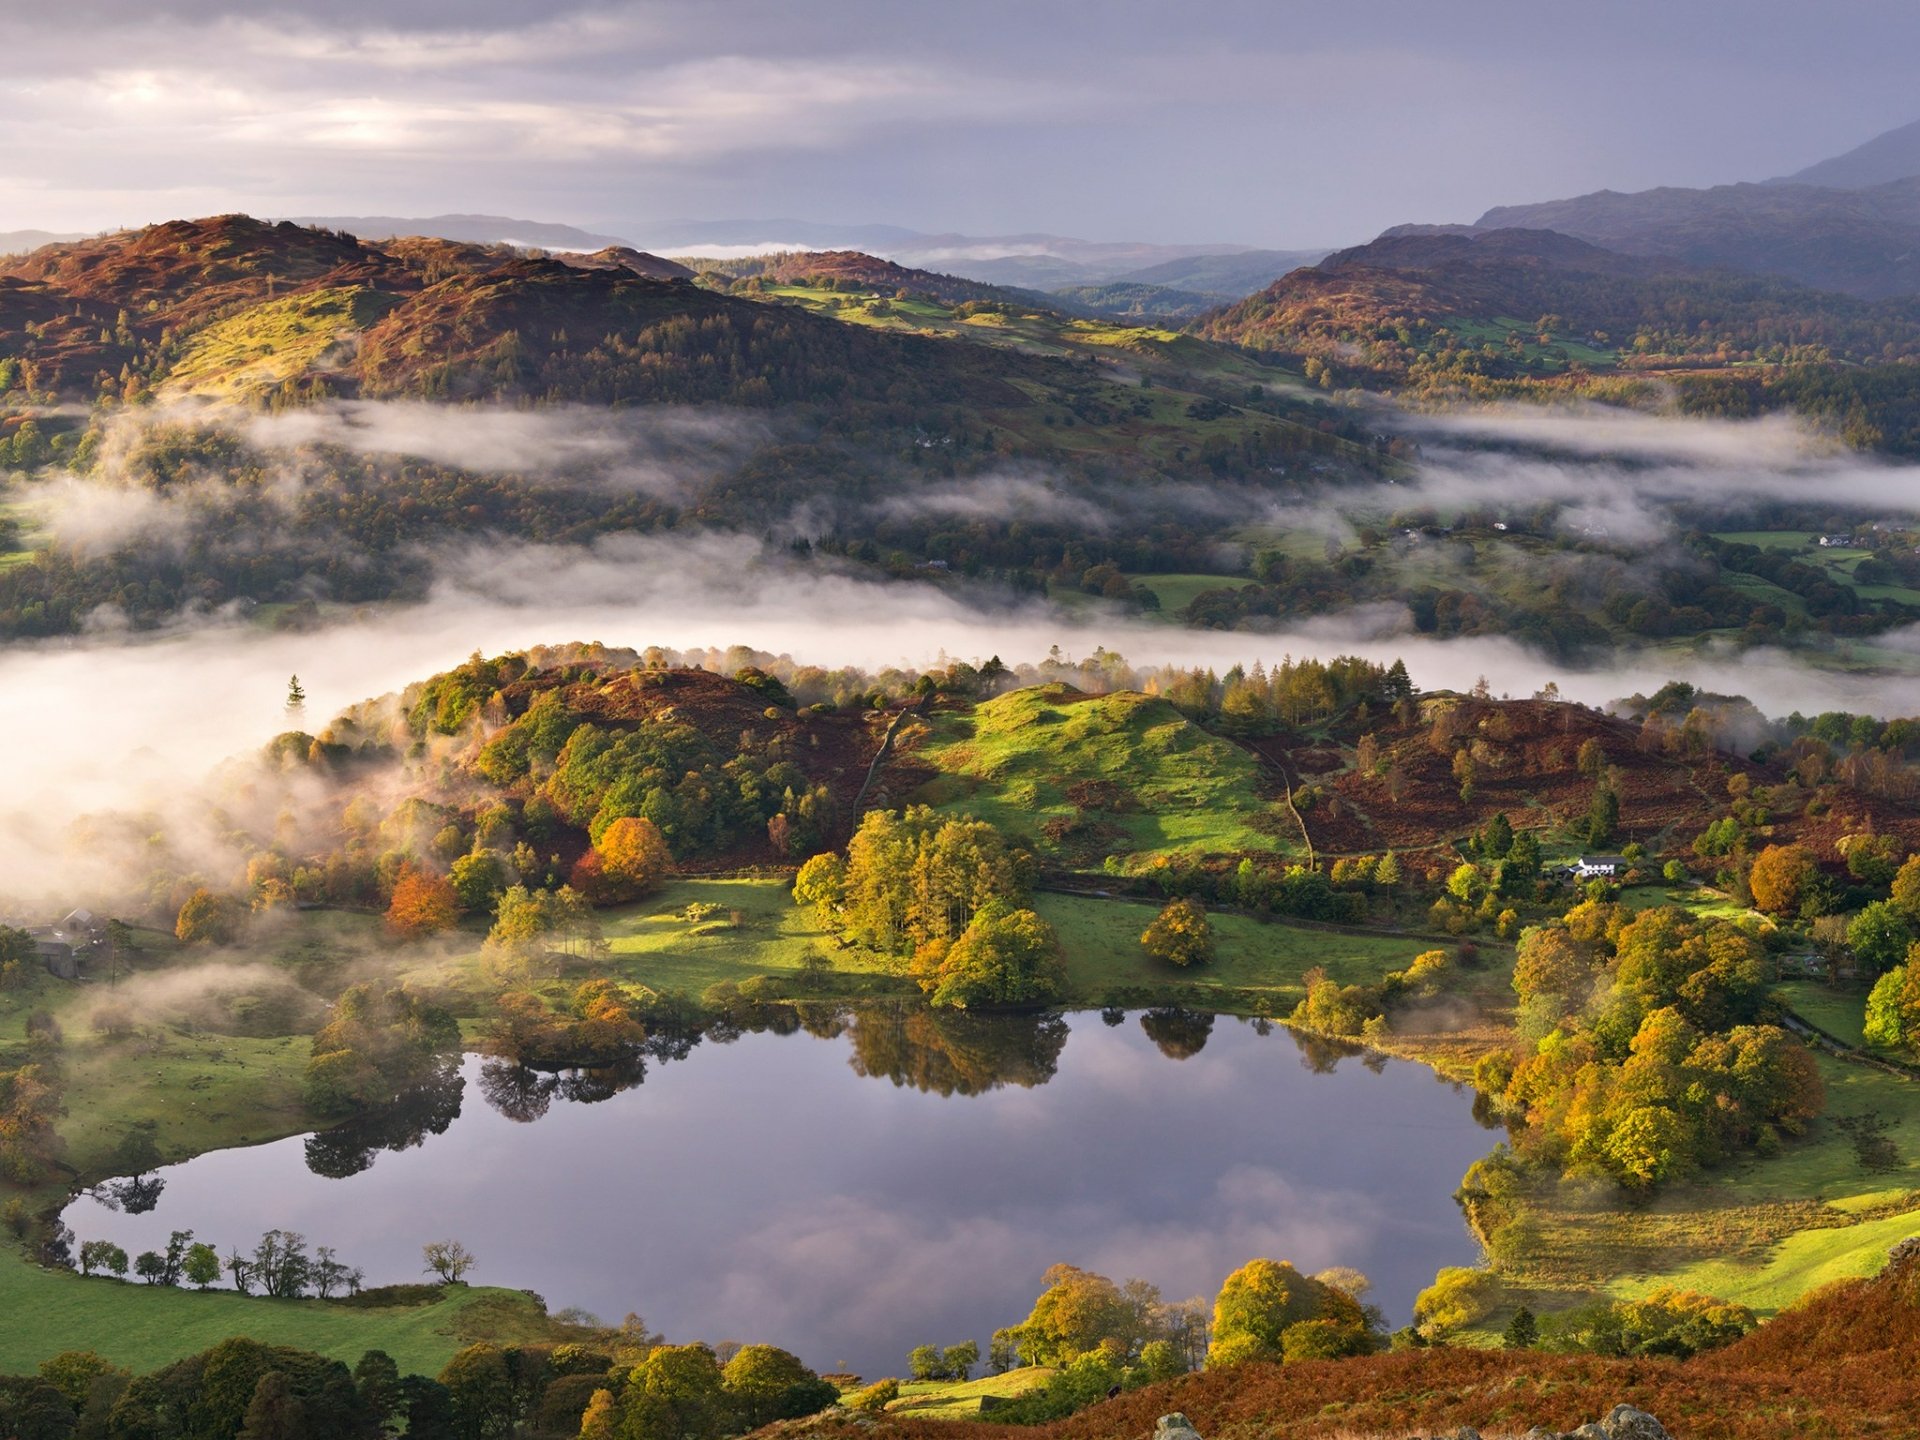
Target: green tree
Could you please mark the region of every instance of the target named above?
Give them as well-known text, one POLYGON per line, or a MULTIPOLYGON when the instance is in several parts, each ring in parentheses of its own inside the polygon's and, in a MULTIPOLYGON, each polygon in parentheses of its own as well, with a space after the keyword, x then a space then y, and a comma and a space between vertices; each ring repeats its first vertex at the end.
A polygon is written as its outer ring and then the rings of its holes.
POLYGON ((655 1347, 632 1372, 622 1398, 627 1440, 709 1440, 725 1431, 730 1418, 722 1373, 712 1350, 704 1344, 655 1347))
POLYGON ((1539 1342, 1539 1327, 1534 1312, 1522 1305, 1514 1313, 1504 1331, 1503 1340, 1505 1348, 1523 1350, 1535 1348, 1539 1342))
POLYGON ((1204 908, 1196 899, 1176 898, 1167 903, 1141 936, 1141 945, 1149 956, 1181 968, 1209 963, 1214 958, 1216 946, 1213 928, 1204 908))
POLYGON ((994 898, 977 911, 964 932, 943 952, 935 942, 931 957, 938 962, 931 968, 916 960, 921 983, 935 1006, 974 1010, 986 1008, 1043 1004, 1058 997, 1064 988, 1064 968, 1058 939, 1051 926, 1032 910, 1011 908, 1006 902, 994 898))
POLYGON ((1898 870, 1891 884, 1890 900, 1912 924, 1920 926, 1920 853, 1905 860, 1898 870))
POLYGON ((945 1348, 943 1352, 947 1379, 964 1382, 970 1379, 973 1367, 979 1363, 979 1347, 976 1341, 968 1340, 945 1348))
POLYGON ((463 1440, 481 1440, 510 1433, 517 1419, 516 1392, 505 1355, 498 1347, 482 1341, 460 1350, 448 1363, 437 1378, 448 1394, 454 1433, 463 1440))
POLYGON ((837 1400, 838 1392, 789 1352, 769 1345, 747 1345, 737 1352, 722 1370, 722 1382, 748 1428, 757 1428, 774 1420, 796 1418, 825 1408, 837 1400))
POLYGON ((1846 932, 1847 942, 1860 966, 1869 975, 1882 975, 1901 963, 1915 939, 1913 930, 1903 913, 1890 902, 1878 901, 1865 906, 1848 924, 1846 932))
POLYGON ((481 850, 465 855, 453 861, 450 870, 450 880, 461 909, 467 912, 491 912, 498 897, 506 887, 506 876, 498 856, 490 851, 481 850))
POLYGON ((217 1283, 222 1272, 221 1260, 215 1248, 203 1242, 195 1242, 187 1250, 183 1260, 183 1277, 200 1289, 204 1290, 217 1283))
POLYGON ((238 1433, 238 1440, 309 1440, 313 1433, 306 1405, 294 1391, 286 1375, 277 1369, 260 1376, 238 1433))
POLYGON ((1617 835, 1620 821, 1620 803, 1618 794, 1610 785, 1603 785, 1596 792, 1590 807, 1586 829, 1586 843, 1592 848, 1601 848, 1611 844, 1617 835))
POLYGON ((1284 1360, 1284 1335, 1291 1326, 1323 1318, 1365 1332, 1365 1320, 1356 1301, 1299 1272, 1287 1262, 1262 1258, 1248 1262, 1227 1277, 1216 1299, 1206 1363, 1210 1369, 1257 1359, 1284 1360))

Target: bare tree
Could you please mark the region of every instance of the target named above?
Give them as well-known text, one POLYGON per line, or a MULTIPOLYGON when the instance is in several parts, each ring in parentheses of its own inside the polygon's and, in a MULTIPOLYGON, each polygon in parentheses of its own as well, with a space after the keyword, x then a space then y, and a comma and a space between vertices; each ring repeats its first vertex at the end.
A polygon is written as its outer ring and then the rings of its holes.
POLYGON ((423 1248, 426 1269, 436 1274, 447 1284, 459 1283, 467 1272, 477 1263, 476 1257, 455 1239, 427 1243, 423 1248))

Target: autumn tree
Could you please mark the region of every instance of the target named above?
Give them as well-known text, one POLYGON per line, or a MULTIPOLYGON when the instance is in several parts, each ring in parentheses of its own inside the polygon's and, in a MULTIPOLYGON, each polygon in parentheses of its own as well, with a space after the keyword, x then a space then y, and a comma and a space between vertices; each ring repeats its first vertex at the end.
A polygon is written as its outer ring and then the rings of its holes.
POLYGON ((1287 1359, 1288 1337, 1300 1326, 1324 1321, 1325 1331, 1315 1331, 1305 1346, 1297 1338, 1294 1349, 1316 1356, 1360 1353, 1372 1346, 1366 1313, 1352 1296, 1299 1272, 1290 1263, 1263 1258, 1250 1261, 1227 1277, 1216 1300, 1206 1364, 1211 1369, 1255 1359, 1277 1361, 1287 1359))
POLYGON ((389 932, 403 940, 420 939, 452 928, 458 919, 460 900, 453 885, 447 878, 406 863, 396 879, 386 917, 389 932))
POLYGON ((183 944, 223 945, 231 943, 237 938, 243 913, 241 907, 229 898, 202 887, 194 891, 182 905, 177 915, 175 929, 176 938, 183 944))
POLYGON ((1147 955, 1184 969, 1210 962, 1215 956, 1215 939, 1212 926, 1204 908, 1196 899, 1176 898, 1169 901, 1141 935, 1140 942, 1147 955))
POLYGON ((1756 857, 1748 877, 1748 884, 1756 907, 1770 914, 1789 915, 1796 913, 1817 872, 1811 855, 1799 844, 1767 845, 1756 857))
POLYGON ((1036 1005, 1057 999, 1064 989, 1065 978, 1060 943, 1052 927, 1033 910, 1016 908, 996 897, 987 901, 975 914, 964 931, 950 944, 930 940, 915 957, 914 972, 933 1005, 967 1009, 1036 1005))
POLYGON ((608 825, 593 848, 584 854, 570 877, 572 887, 600 903, 612 904, 633 901, 653 890, 672 873, 672 860, 665 838, 651 819, 624 816, 608 825))

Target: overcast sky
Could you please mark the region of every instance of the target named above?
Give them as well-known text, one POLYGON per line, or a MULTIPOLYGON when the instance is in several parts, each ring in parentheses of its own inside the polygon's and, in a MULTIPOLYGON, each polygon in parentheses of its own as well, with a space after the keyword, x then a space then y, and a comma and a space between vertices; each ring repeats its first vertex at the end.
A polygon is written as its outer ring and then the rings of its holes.
POLYGON ((1469 220, 1488 206, 1614 188, 1768 178, 1920 117, 1911 71, 1920 47, 1920 7, 1907 0, 1595 0, 1313 0, 710 0, 608 4, 530 0, 0 0, 0 228, 94 229, 232 210, 281 215, 481 211, 607 227, 631 235, 649 219, 783 217, 989 234, 1034 230, 1098 238, 1301 246, 1356 242, 1397 221, 1469 220))

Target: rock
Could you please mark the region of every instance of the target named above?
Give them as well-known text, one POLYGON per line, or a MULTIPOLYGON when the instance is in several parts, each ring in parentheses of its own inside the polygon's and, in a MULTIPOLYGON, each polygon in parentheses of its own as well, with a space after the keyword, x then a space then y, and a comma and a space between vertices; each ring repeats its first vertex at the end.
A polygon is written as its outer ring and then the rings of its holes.
POLYGON ((1609 1440, 1672 1440, 1667 1431, 1652 1415, 1626 1404, 1619 1404, 1610 1412, 1602 1428, 1609 1440))
POLYGON ((1561 1440, 1559 1433, 1537 1425, 1527 1431, 1521 1440, 1561 1440))
POLYGON ((1605 1428, 1597 1422, 1589 1422, 1580 1426, 1569 1434, 1568 1440, 1613 1440, 1605 1428))
POLYGON ((1201 1440, 1200 1435, 1183 1413, 1175 1412, 1160 1417, 1156 1424, 1153 1440, 1201 1440))
POLYGON ((1463 1425, 1455 1431, 1452 1440, 1482 1440, 1479 1432, 1472 1427, 1463 1425))

